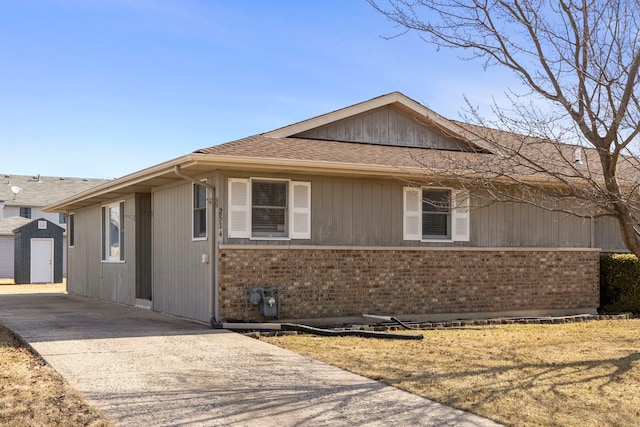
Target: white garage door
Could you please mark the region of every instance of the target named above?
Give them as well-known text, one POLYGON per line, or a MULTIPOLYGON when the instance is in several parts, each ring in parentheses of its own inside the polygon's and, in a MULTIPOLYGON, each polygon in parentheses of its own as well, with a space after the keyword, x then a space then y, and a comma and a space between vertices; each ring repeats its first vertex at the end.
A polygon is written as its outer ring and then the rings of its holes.
POLYGON ((14 248, 15 244, 13 235, 9 236, 0 236, 0 278, 7 278, 14 279, 14 248))

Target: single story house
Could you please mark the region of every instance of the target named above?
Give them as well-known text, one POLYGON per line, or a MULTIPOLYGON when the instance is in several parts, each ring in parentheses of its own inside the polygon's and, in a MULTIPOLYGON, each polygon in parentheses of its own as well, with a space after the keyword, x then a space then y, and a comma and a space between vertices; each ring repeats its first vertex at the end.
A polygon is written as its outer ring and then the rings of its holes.
POLYGON ((497 154, 483 144, 474 128, 445 118, 400 93, 396 92, 268 132, 197 151, 115 180, 48 206, 47 211, 65 212, 69 219, 68 291, 202 321, 283 319, 314 323, 353 321, 365 313, 417 320, 498 316, 566 315, 595 312, 599 304, 599 252, 625 250, 613 223, 605 219, 585 218, 511 202, 475 203, 482 197, 481 189, 469 191, 432 178, 439 174, 429 170, 429 162, 444 171, 448 166, 479 158, 496 159, 497 154))

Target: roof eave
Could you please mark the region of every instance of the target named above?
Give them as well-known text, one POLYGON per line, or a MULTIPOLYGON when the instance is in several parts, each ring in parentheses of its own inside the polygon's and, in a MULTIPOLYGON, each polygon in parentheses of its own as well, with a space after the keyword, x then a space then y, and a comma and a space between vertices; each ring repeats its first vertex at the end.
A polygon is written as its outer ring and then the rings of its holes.
MULTIPOLYGON (((114 180, 71 197, 49 205, 44 208, 44 212, 68 212, 89 206, 108 202, 124 195, 138 192, 144 187, 147 191, 170 182, 177 182, 183 179, 174 173, 175 166, 180 166, 181 170, 187 172, 210 173, 216 170, 241 170, 258 172, 283 171, 308 174, 379 178, 394 178, 417 181, 438 176, 437 172, 428 173, 421 166, 401 166, 332 162, 328 161, 251 157, 193 153, 114 180)), ((529 177, 524 179, 531 183, 549 183, 539 177, 529 177)))
MULTIPOLYGON (((75 195, 46 206, 43 209, 44 212, 68 212, 71 206, 85 206, 92 205, 97 198, 122 191, 128 194, 135 185, 141 184, 154 178, 163 175, 172 170, 175 165, 183 165, 189 163, 194 154, 189 154, 133 173, 97 186, 75 195), (89 204, 82 202, 92 200, 89 204)), ((116 196, 110 196, 105 199, 113 198, 116 196)))
POLYGON ((406 167, 304 160, 237 156, 193 153, 114 180, 73 196, 44 207, 44 212, 67 212, 115 199, 125 194, 134 193, 136 188, 157 178, 163 176, 176 182, 182 180, 174 172, 175 166, 180 166, 181 170, 186 171, 200 167, 206 167, 208 171, 221 170, 276 171, 281 172, 285 170, 292 172, 347 176, 387 177, 392 176, 401 178, 414 177, 418 174, 424 175, 424 170, 418 167, 406 167))

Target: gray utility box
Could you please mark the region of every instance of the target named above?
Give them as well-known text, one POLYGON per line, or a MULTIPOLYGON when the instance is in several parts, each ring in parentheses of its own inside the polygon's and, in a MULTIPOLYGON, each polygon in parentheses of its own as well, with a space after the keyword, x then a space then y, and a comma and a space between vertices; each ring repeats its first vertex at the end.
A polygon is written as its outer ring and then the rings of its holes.
POLYGON ((248 319, 248 305, 257 306, 260 313, 263 317, 277 318, 279 315, 279 288, 275 287, 255 287, 246 289, 245 318, 248 319))

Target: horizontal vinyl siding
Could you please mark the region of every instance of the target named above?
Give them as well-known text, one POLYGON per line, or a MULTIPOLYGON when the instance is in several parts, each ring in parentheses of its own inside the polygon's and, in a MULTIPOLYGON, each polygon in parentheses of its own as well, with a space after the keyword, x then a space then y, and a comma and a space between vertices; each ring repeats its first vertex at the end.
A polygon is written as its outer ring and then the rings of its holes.
MULTIPOLYGON (((228 239, 225 220, 224 244, 266 245, 380 246, 483 247, 578 247, 585 248, 591 245, 591 221, 564 213, 549 211, 525 204, 496 202, 488 204, 477 195, 472 195, 472 209, 470 215, 471 239, 467 242, 412 242, 403 240, 402 220, 403 192, 404 182, 397 180, 380 180, 346 179, 306 176, 260 175, 260 177, 279 179, 292 179, 311 182, 312 212, 311 226, 312 240, 291 240, 283 241, 270 240, 228 239)), ((226 193, 220 195, 220 201, 227 206, 226 181, 221 190, 226 193)), ((224 178, 235 177, 249 177, 246 173, 230 174, 224 178)))
POLYGON ((202 255, 205 254, 212 258, 209 249, 212 230, 208 230, 208 240, 192 240, 192 183, 185 184, 155 191, 152 196, 153 224, 153 308, 157 311, 204 321, 209 321, 211 314, 212 288, 210 276, 210 264, 202 262, 202 255))
POLYGON ((9 236, 0 236, 0 278, 5 278, 14 279, 14 255, 15 239, 13 235, 9 236))
MULTIPOLYGON (((29 206, 29 203, 22 206, 31 208, 31 215, 30 219, 45 219, 65 229, 66 229, 66 224, 59 223, 60 213, 53 213, 43 212, 40 207, 29 206)), ((6 218, 20 215, 20 206, 5 206, 3 210, 3 217, 6 218)))

